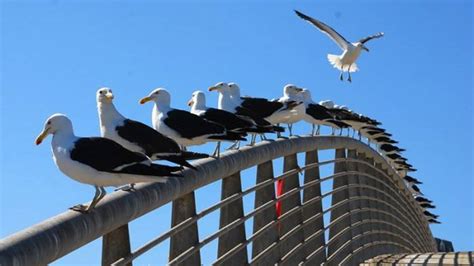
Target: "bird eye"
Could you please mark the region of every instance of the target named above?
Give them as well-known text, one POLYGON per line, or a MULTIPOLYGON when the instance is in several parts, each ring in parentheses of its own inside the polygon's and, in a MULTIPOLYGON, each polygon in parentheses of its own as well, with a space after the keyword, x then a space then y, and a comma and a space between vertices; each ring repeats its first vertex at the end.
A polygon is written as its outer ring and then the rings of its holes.
POLYGON ((50 125, 51 123, 51 121, 49 121, 48 120, 47 125, 50 125))

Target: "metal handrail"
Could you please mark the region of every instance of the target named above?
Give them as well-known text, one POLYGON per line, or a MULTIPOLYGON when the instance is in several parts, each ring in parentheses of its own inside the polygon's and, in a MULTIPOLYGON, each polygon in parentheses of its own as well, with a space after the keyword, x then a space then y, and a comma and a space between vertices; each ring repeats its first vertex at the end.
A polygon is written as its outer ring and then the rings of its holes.
MULTIPOLYGON (((0 264, 9 264, 13 259, 20 264, 30 265, 37 264, 46 264, 57 259, 91 241, 110 232, 119 227, 145 214, 197 189, 231 174, 268 161, 293 154, 315 150, 340 149, 354 149, 365 154, 376 162, 386 166, 388 172, 387 179, 391 180, 412 207, 410 211, 416 210, 416 202, 409 198, 409 193, 402 180, 388 164, 383 157, 369 146, 351 138, 335 136, 315 136, 313 137, 297 137, 272 141, 263 141, 251 147, 245 147, 237 151, 229 151, 222 154, 220 159, 204 159, 196 161, 195 165, 199 171, 188 169, 183 171, 184 178, 171 178, 165 183, 143 184, 137 185, 135 193, 118 192, 107 195, 94 211, 86 215, 72 211, 68 211, 8 237, 0 241, 0 264)), ((424 239, 429 233, 426 221, 421 220, 422 215, 419 209, 412 214, 419 225, 424 225, 419 230, 424 231, 423 235, 424 239)))

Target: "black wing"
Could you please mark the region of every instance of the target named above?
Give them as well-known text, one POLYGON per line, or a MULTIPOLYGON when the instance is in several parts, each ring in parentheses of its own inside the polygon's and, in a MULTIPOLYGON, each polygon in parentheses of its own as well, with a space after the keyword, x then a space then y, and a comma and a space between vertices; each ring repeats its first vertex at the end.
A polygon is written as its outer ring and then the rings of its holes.
POLYGON ((188 138, 189 139, 205 135, 220 135, 225 133, 225 129, 221 126, 215 123, 206 120, 198 116, 186 111, 175 109, 167 112, 167 118, 165 118, 163 122, 169 127, 174 130, 178 133, 184 138, 188 138))
POLYGON ((146 155, 150 156, 162 153, 175 153, 177 154, 181 152, 179 145, 173 140, 165 136, 154 129, 140 122, 128 119, 126 119, 123 125, 116 128, 118 135, 123 138, 143 148, 146 154, 146 155))
POLYGON ((245 120, 230 112, 213 108, 208 108, 206 111, 199 115, 201 117, 205 118, 205 119, 223 126, 228 130, 243 129, 253 127, 253 124, 250 122, 245 120))
POLYGON ((326 107, 323 106, 318 104, 309 104, 307 108, 306 109, 306 113, 315 119, 320 120, 333 119, 333 117, 326 107))
POLYGON ((377 33, 373 35, 360 39, 359 42, 363 44, 375 38, 379 38, 385 35, 384 34, 383 32, 382 32, 378 32, 380 33, 377 33))
POLYGON ((75 142, 75 145, 70 154, 71 159, 90 166, 98 171, 111 172, 121 172, 116 170, 117 168, 124 167, 128 165, 139 164, 150 159, 143 154, 130 151, 114 141, 109 139, 97 137, 92 137, 90 138, 81 138, 75 142))
POLYGON ((284 104, 277 101, 270 101, 266 99, 262 98, 241 97, 242 101, 241 106, 249 109, 255 113, 260 117, 263 118, 268 117, 277 111, 285 107, 284 104))

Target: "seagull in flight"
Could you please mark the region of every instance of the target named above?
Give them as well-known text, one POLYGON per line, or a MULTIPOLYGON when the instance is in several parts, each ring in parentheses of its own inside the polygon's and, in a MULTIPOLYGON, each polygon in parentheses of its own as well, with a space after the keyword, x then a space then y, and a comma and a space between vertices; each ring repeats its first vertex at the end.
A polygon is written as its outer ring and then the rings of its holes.
POLYGON ((298 16, 314 26, 324 33, 334 41, 344 52, 340 55, 328 54, 327 58, 333 66, 341 71, 340 76, 340 80, 343 81, 343 72, 348 72, 348 81, 351 82, 351 72, 355 72, 359 70, 355 62, 358 58, 362 50, 369 52, 369 50, 365 45, 365 43, 373 39, 382 37, 385 33, 380 32, 370 36, 361 39, 356 42, 352 43, 348 41, 341 35, 332 28, 324 23, 295 10, 295 11, 298 16))

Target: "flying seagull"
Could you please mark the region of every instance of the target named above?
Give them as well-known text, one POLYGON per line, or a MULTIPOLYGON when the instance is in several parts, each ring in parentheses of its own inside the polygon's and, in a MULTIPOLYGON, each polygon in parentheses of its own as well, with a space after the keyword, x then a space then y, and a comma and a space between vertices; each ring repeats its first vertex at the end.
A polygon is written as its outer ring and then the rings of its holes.
POLYGON ((179 168, 155 164, 144 154, 128 150, 114 141, 106 138, 98 137, 78 137, 74 135, 72 123, 69 118, 62 114, 55 114, 48 118, 42 131, 36 139, 35 144, 39 145, 49 134, 53 134, 53 138, 51 143, 54 161, 60 171, 75 180, 82 183, 94 185, 96 192, 92 201, 88 206, 80 205, 76 205, 70 209, 83 212, 89 212, 106 195, 105 186, 121 186, 134 183, 143 182, 166 182, 168 176, 182 176, 180 175, 171 173, 180 169, 179 168))
POLYGON ((138 121, 128 119, 119 113, 113 103, 114 96, 111 89, 105 87, 99 89, 96 94, 97 104, 100 126, 101 136, 115 141, 131 151, 143 153, 153 160, 166 160, 184 166, 195 169, 187 160, 205 158, 209 156, 204 154, 182 151, 178 144, 170 138, 165 136, 154 129, 138 121))
MULTIPOLYGON (((170 106, 171 96, 169 92, 162 88, 157 88, 148 95, 140 100, 141 105, 152 100, 155 103, 152 114, 152 122, 155 129, 161 133, 171 138, 184 147, 194 145, 200 145, 210 141, 217 141, 219 145, 221 141, 234 141, 245 140, 245 133, 228 131, 222 126, 213 122, 208 121, 203 118, 189 112, 183 110, 175 109, 170 106)), ((220 146, 218 145, 213 156, 219 156, 219 152, 220 146)))
POLYGON ((351 82, 351 72, 355 72, 359 69, 355 63, 360 54, 362 49, 368 52, 369 50, 365 45, 365 43, 373 39, 382 37, 385 34, 382 32, 363 38, 358 41, 354 43, 349 42, 341 35, 332 28, 324 23, 295 10, 296 14, 301 18, 308 22, 330 37, 344 52, 340 55, 327 54, 328 60, 333 66, 341 71, 340 80, 343 80, 343 72, 348 72, 348 81, 351 82))

